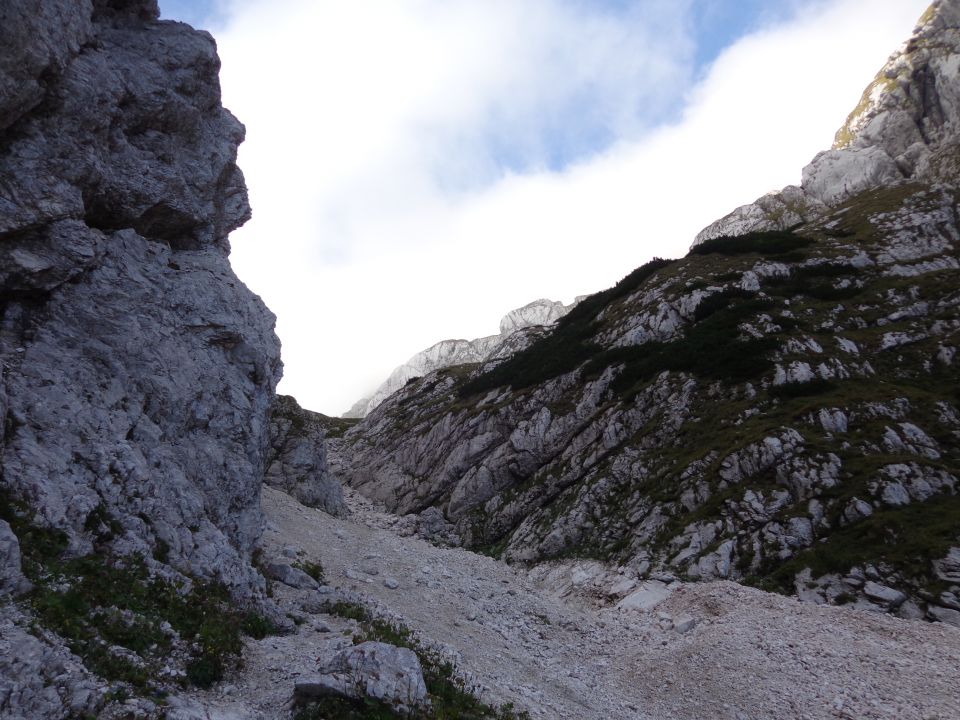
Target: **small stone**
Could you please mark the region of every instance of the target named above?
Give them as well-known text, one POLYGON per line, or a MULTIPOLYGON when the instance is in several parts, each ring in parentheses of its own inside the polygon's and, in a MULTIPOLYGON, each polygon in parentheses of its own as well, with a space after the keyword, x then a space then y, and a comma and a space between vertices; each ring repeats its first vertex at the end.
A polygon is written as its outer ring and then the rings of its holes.
POLYGON ((865 595, 869 598, 884 604, 892 608, 897 608, 908 598, 905 594, 897 590, 871 581, 865 583, 863 590, 865 595))
POLYGON ((383 582, 385 587, 389 589, 397 589, 399 586, 399 581, 391 577, 386 577, 383 582))
POLYGON ((684 634, 692 630, 697 624, 695 618, 688 616, 683 616, 676 618, 673 624, 676 631, 681 634, 684 634))

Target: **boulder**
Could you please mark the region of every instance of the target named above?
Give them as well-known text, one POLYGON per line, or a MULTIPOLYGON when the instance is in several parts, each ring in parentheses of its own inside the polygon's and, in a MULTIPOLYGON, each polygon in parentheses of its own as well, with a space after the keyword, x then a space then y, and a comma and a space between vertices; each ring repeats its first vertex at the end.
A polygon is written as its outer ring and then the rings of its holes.
POLYGON ((650 611, 669 597, 672 591, 665 583, 655 580, 650 580, 641 584, 639 588, 625 597, 617 603, 617 608, 623 610, 650 611))
POLYGON ((274 561, 267 564, 264 568, 264 574, 270 579, 275 580, 294 588, 311 590, 315 590, 319 589, 319 583, 312 577, 302 570, 291 566, 290 564, 280 561, 274 561))
POLYGON ((338 696, 355 699, 369 698, 384 702, 401 712, 408 713, 430 705, 419 657, 412 650, 379 642, 366 642, 342 650, 323 666, 321 673, 317 676, 303 679, 296 684, 294 691, 295 699, 302 702, 326 696, 338 696))
POLYGON ((0 597, 11 594, 16 595, 29 590, 31 585, 22 572, 20 547, 18 539, 7 522, 0 520, 0 597))

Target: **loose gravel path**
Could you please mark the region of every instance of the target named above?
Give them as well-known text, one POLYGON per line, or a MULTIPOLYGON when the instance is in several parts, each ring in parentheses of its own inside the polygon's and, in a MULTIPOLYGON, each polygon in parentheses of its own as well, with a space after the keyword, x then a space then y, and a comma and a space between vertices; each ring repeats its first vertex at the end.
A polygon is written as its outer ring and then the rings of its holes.
MULTIPOLYGON (((329 584, 361 593, 398 616, 421 637, 447 649, 489 702, 513 702, 536 718, 591 719, 657 719, 876 718, 960 720, 960 630, 843 608, 813 606, 727 582, 676 585, 671 595, 652 611, 618 610, 615 606, 597 607, 590 597, 568 592, 555 578, 572 574, 576 566, 531 574, 464 550, 439 548, 415 537, 401 537, 390 529, 398 521, 351 494, 352 517, 340 520, 301 505, 283 493, 263 487, 263 503, 269 522, 263 545, 268 558, 299 551, 301 558, 322 562, 329 584), (672 628, 669 620, 691 616, 697 624, 684 634, 672 628)), ((354 622, 301 610, 317 600, 318 593, 276 586, 276 600, 302 620, 297 634, 249 642, 244 672, 233 682, 197 696, 213 719, 287 718, 294 680, 314 672, 317 660, 350 643, 354 622)))

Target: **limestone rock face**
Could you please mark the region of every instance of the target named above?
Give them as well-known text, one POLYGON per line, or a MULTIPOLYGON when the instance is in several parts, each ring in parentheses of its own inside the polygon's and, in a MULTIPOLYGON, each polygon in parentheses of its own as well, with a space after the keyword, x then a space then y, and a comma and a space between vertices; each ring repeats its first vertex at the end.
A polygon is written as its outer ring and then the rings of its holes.
POLYGON ((546 299, 540 299, 511 311, 500 320, 500 334, 471 340, 444 340, 416 354, 402 365, 394 369, 389 377, 370 397, 361 399, 345 414, 345 418, 364 418, 387 398, 405 385, 410 380, 443 368, 491 361, 502 358, 527 346, 533 337, 529 331, 551 325, 566 314, 576 303, 566 306, 559 302, 546 299))
POLYGON ((330 472, 327 461, 325 434, 321 417, 300 407, 294 398, 282 395, 277 397, 271 413, 270 424, 270 450, 264 482, 289 494, 305 505, 321 508, 333 515, 340 515, 346 510, 340 485, 330 472))
POLYGON ((92 513, 109 515, 123 530, 113 538, 113 551, 161 557, 181 571, 225 581, 241 594, 255 593, 260 580, 247 561, 262 528, 259 495, 268 436, 268 414, 281 368, 273 314, 234 276, 227 258, 227 234, 249 217, 245 188, 234 157, 245 130, 220 104, 217 56, 213 38, 179 23, 159 22, 154 0, 31 0, 3 5, 0 27, 3 39, 0 67, 0 360, 3 368, 0 407, 7 431, 0 443, 0 472, 5 491, 30 506, 34 523, 66 531, 74 553, 90 552, 92 539, 85 526, 92 513))
POLYGON ((786 229, 810 220, 863 191, 908 181, 934 182, 954 179, 960 169, 957 134, 960 124, 960 4, 955 0, 936 0, 922 16, 911 39, 888 60, 836 136, 833 148, 817 155, 803 171, 801 188, 789 187, 741 208, 704 229, 696 238, 695 245, 716 237, 743 234, 753 231, 786 229))

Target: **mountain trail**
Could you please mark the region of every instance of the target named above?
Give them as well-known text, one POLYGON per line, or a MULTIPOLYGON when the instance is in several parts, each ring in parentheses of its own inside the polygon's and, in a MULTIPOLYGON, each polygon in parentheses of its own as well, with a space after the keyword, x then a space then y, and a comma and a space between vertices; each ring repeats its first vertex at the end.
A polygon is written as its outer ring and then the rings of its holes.
MULTIPOLYGON (((811 605, 728 582, 680 584, 652 611, 597 607, 584 595, 559 596, 558 588, 533 579, 545 577, 461 549, 443 548, 390 531, 399 521, 348 490, 349 519, 338 519, 301 505, 280 491, 263 487, 263 504, 269 520, 263 543, 266 558, 290 556, 323 564, 328 584, 364 595, 372 603, 398 616, 422 641, 445 650, 488 703, 512 702, 535 718, 622 719, 886 718, 940 720, 960 717, 960 629, 849 609, 811 605), (681 633, 678 628, 691 618, 695 626, 681 633)), ((248 642, 244 669, 236 679, 194 697, 206 710, 182 717, 222 720, 287 717, 295 680, 316 673, 317 662, 352 642, 355 621, 305 610, 327 591, 297 590, 275 583, 275 600, 300 623, 297 634, 248 642)))

